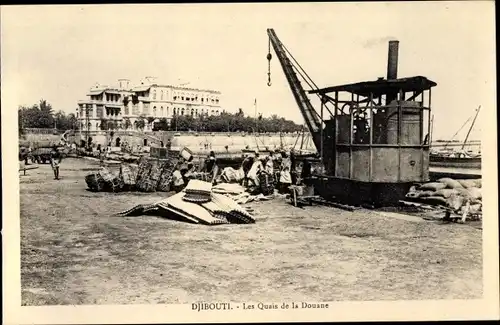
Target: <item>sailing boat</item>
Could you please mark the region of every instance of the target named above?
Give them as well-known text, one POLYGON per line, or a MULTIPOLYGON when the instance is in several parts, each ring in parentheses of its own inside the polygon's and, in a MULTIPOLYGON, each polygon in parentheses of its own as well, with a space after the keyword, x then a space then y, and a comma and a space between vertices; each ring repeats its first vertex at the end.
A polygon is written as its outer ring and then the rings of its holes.
MULTIPOLYGON (((430 166, 434 167, 468 168, 477 169, 481 169, 481 154, 474 154, 469 151, 465 151, 465 147, 467 143, 470 133, 473 128, 480 110, 481 106, 479 106, 477 110, 474 118, 463 143, 459 150, 446 151, 446 147, 451 141, 444 146, 444 150, 440 151, 431 151, 430 156, 430 166)), ((460 131, 459 129, 455 135, 460 131)))

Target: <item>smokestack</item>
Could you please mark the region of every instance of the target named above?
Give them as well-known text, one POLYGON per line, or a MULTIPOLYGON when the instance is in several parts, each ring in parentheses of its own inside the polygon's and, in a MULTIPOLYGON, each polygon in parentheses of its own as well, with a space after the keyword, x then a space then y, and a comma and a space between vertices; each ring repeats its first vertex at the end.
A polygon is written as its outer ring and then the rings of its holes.
POLYGON ((388 56, 387 75, 387 79, 389 80, 393 79, 397 79, 398 61, 398 59, 399 41, 395 40, 391 41, 389 41, 388 56))

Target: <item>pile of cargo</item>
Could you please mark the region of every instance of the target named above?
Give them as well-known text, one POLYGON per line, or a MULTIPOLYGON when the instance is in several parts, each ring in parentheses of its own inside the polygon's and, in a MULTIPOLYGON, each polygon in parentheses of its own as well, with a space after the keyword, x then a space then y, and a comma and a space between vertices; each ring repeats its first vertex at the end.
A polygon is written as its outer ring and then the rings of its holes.
POLYGON ((192 223, 208 225, 231 224, 247 224, 256 222, 254 217, 245 209, 232 199, 226 195, 213 192, 211 183, 197 180, 191 180, 183 191, 178 193, 152 205, 138 205, 129 210, 118 214, 120 216, 154 215, 176 220, 192 223))
POLYGON ((482 195, 481 191, 482 183, 481 179, 456 180, 449 178, 443 178, 433 182, 425 183, 417 186, 413 186, 407 194, 406 199, 416 202, 420 202, 429 205, 443 208, 456 214, 465 214, 472 219, 473 217, 481 218, 482 214, 482 195))
POLYGON ((104 167, 96 173, 90 174, 84 178, 90 190, 100 192, 104 191, 108 192, 130 191, 135 190, 143 192, 152 192, 159 191, 166 192, 170 191, 171 178, 174 170, 178 162, 178 159, 160 160, 146 157, 142 157, 139 162, 138 167, 127 164, 121 164, 118 172, 109 169, 104 167))

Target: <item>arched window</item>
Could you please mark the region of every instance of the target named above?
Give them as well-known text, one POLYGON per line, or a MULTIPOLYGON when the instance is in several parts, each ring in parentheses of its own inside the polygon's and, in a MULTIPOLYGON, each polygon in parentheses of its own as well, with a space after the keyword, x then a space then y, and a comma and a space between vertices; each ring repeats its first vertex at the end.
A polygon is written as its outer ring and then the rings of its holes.
POLYGON ((160 97, 161 95, 160 99, 163 100, 164 96, 164 92, 165 91, 161 90, 161 94, 160 97))
POLYGON ((153 100, 156 100, 156 90, 153 90, 153 100))
POLYGON ((160 116, 164 116, 164 110, 163 106, 161 106, 160 111, 160 116))
POLYGON ((195 115, 194 114, 194 109, 191 109, 191 116, 195 115))
POLYGON ((182 108, 181 111, 181 115, 184 115, 184 108, 182 108))
POLYGON ((155 105, 153 108, 153 116, 156 116, 156 111, 157 113, 156 107, 155 105))

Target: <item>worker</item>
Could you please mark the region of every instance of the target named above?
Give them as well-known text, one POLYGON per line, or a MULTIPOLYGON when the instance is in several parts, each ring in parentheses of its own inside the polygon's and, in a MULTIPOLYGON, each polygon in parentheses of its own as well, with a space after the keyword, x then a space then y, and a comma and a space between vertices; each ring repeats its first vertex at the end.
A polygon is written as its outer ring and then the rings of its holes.
POLYGON ((257 152, 257 154, 254 159, 255 159, 253 164, 249 172, 248 171, 248 176, 249 186, 252 186, 259 187, 259 174, 264 170, 263 163, 263 158, 265 157, 259 157, 257 152))
POLYGON ((244 176, 243 185, 243 186, 247 186, 248 184, 248 173, 250 170, 254 162, 254 157, 250 155, 246 154, 245 153, 244 159, 242 163, 242 168, 244 176))
POLYGON ((287 193, 289 187, 292 183, 290 170, 291 166, 291 163, 287 153, 283 152, 282 155, 282 160, 281 164, 280 173, 279 184, 280 182, 279 191, 282 195, 283 194, 287 193))
POLYGON ((214 151, 210 151, 210 153, 207 160, 205 164, 205 168, 204 172, 208 174, 209 174, 210 182, 214 184, 218 171, 217 161, 216 159, 214 151))
POLYGON ((172 175, 172 189, 177 193, 179 193, 183 188, 185 183, 183 179, 183 177, 181 173, 181 166, 179 165, 177 165, 172 175))
POLYGON ((54 174, 55 180, 59 180, 59 167, 62 160, 62 156, 60 152, 58 150, 57 145, 53 145, 52 152, 51 150, 50 156, 50 160, 51 164, 54 174))
POLYGON ((306 185, 309 185, 310 183, 310 178, 312 175, 312 167, 311 162, 307 159, 306 158, 303 162, 302 168, 301 175, 302 182, 306 185))
POLYGON ((275 176, 274 175, 274 164, 272 156, 267 156, 265 160, 264 169, 264 170, 267 174, 275 176))
POLYGON ((297 184, 297 177, 296 162, 296 158, 294 150, 292 149, 290 153, 290 171, 292 184, 297 184))
POLYGON ((192 162, 189 162, 187 165, 187 169, 185 173, 184 174, 184 179, 186 183, 189 182, 190 179, 192 179, 196 178, 196 168, 192 162))

